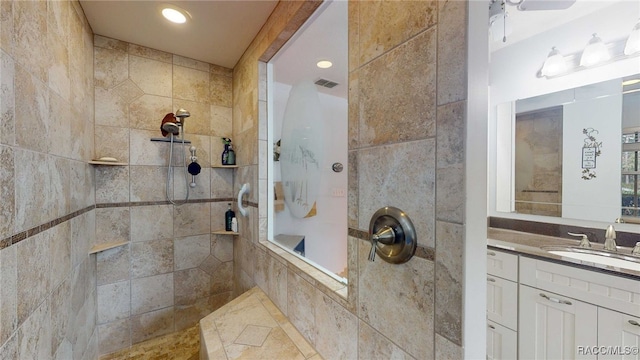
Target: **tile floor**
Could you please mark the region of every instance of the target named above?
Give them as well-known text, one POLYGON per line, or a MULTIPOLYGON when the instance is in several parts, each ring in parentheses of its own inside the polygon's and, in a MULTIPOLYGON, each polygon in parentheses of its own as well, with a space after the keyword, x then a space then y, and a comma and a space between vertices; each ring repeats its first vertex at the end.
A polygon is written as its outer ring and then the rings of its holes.
POLYGON ((114 353, 101 356, 99 360, 195 360, 199 360, 200 335, 199 326, 197 325, 186 330, 136 344, 131 347, 114 353))

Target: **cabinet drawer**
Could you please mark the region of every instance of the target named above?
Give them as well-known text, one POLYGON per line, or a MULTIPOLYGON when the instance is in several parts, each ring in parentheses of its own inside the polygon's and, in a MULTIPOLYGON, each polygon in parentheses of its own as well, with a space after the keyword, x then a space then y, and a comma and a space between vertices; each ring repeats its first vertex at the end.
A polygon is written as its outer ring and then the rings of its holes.
POLYGON ((495 276, 487 275, 487 318, 490 320, 509 328, 513 330, 517 330, 517 318, 518 290, 517 283, 506 280, 495 276))
POLYGON ((640 314, 640 281, 570 266, 530 258, 522 256, 519 260, 520 267, 519 278, 521 284, 553 292, 558 294, 587 302, 599 306, 629 314, 640 314))
POLYGON ((517 332, 509 329, 491 321, 487 321, 488 328, 487 329, 487 347, 486 351, 487 355, 487 359, 496 360, 512 360, 517 358, 517 332))
POLYGON ((496 276, 513 281, 518 281, 518 256, 513 254, 498 251, 491 249, 487 249, 487 273, 491 275, 496 276))

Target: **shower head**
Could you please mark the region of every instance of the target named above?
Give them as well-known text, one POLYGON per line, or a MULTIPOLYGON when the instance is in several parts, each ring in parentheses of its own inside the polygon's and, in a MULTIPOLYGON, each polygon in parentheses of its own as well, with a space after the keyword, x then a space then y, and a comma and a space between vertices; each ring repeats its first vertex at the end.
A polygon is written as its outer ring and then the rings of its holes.
POLYGON ((190 117, 190 113, 186 110, 182 108, 181 108, 176 111, 175 116, 176 117, 180 119, 183 119, 187 117, 190 117))
POLYGON ((168 133, 175 135, 178 135, 179 133, 179 128, 177 124, 172 122, 166 122, 162 124, 162 130, 163 130, 168 133))

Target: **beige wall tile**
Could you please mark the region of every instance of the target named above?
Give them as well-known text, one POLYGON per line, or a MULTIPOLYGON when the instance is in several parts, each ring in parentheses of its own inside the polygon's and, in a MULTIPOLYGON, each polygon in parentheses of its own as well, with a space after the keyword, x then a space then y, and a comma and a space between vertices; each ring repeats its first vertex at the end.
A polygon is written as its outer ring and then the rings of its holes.
MULTIPOLYGON (((16 250, 17 246, 14 246, 0 250, 0 280, 2 283, 2 287, 0 287, 0 344, 6 343, 18 327, 17 306, 17 294, 18 290, 17 279, 17 254, 16 250)), ((0 350, 0 354, 4 353, 0 350)))
POLYGON ((438 105, 465 99, 467 91, 466 88, 466 58, 467 42, 466 38, 467 32, 467 3, 460 1, 438 1, 438 65, 438 71, 437 78, 438 88, 437 101, 438 105))
POLYGON ((209 103, 209 73, 202 71, 175 65, 173 67, 173 97, 177 99, 188 100, 203 103, 209 103))
POLYGON ((4 146, 0 146, 0 196, 3 200, 0 204, 0 214, 4 221, 0 222, 0 238, 4 238, 14 233, 15 207, 15 183, 14 160, 14 152, 12 148, 4 146))
POLYGON ((18 150, 15 154, 15 164, 21 164, 15 168, 15 196, 16 202, 15 225, 15 233, 41 224, 49 220, 52 213, 48 199, 50 188, 50 175, 47 161, 45 155, 28 151, 18 150))
POLYGON ((316 332, 315 347, 325 358, 338 358, 353 359, 358 357, 358 338, 352 335, 358 333, 358 320, 356 316, 322 293, 320 290, 316 289, 316 307, 315 311, 316 323, 316 332))
POLYGON ((130 279, 130 245, 126 245, 97 253, 97 284, 100 285, 116 283, 117 282, 130 279))
POLYGON ((94 35, 94 45, 95 47, 125 52, 128 50, 127 43, 123 41, 111 38, 98 35, 94 35))
POLYGON ((70 220, 71 224, 71 266, 74 268, 81 264, 88 256, 89 250, 93 243, 95 236, 95 209, 70 220))
POLYGON ((129 78, 146 94, 156 95, 166 97, 172 97, 172 65, 167 63, 146 58, 130 55, 129 58, 129 78))
POLYGON ((48 230, 50 242, 49 263, 50 261, 50 283, 51 289, 56 289, 69 274, 71 271, 71 222, 64 222, 48 230))
POLYGON ((124 281, 116 283, 98 286, 97 289, 97 320, 98 324, 103 324, 119 320, 129 318, 131 311, 131 281, 124 281))
POLYGON ((358 359, 373 359, 377 358, 405 360, 414 359, 401 349, 362 320, 359 320, 358 341, 358 359))
MULTIPOLYGON (((165 187, 167 176, 167 167, 147 166, 130 166, 130 201, 162 201, 166 200, 166 194, 165 187)), ((170 191, 171 197, 173 195, 170 191)))
POLYGON ((40 305, 22 325, 18 331, 19 341, 19 359, 48 359, 51 355, 51 339, 50 316, 50 302, 46 300, 40 304, 40 305))
MULTIPOLYGON (((174 273, 168 273, 144 278, 134 279, 131 280, 131 314, 134 315, 142 314, 147 312, 164 308, 174 304, 174 273)), ((135 321, 134 317, 131 321, 135 321)))
POLYGON ((443 220, 458 223, 463 223, 464 219, 465 186, 464 179, 464 164, 460 164, 437 170, 436 191, 436 219, 443 220))
POLYGON ((49 151, 50 142, 46 140, 49 127, 49 92, 46 86, 38 79, 27 72, 25 68, 17 66, 15 76, 15 102, 20 106, 16 106, 15 121, 15 127, 16 145, 28 149, 45 153, 49 151))
POLYGON ((232 123, 232 107, 227 107, 215 105, 211 105, 211 116, 210 135, 213 137, 232 137, 232 132, 233 128, 232 123))
MULTIPOLYGON (((162 120, 166 114, 174 112, 172 108, 172 99, 169 97, 165 97, 145 94, 129 104, 130 124, 131 128, 155 131, 157 133, 157 137, 161 137, 160 129, 162 120)), ((96 117, 98 113, 96 109, 96 117)))
POLYGON ((210 234, 205 234, 203 235, 193 236, 181 238, 176 238, 174 241, 174 262, 175 270, 183 270, 198 267, 210 254, 210 234))
POLYGON ((210 84, 210 100, 211 104, 216 105, 228 107, 232 106, 232 77, 228 76, 211 73, 209 78, 210 84))
POLYGON ((51 125, 48 133, 50 154, 68 158, 71 157, 71 134, 69 130, 72 116, 70 107, 68 102, 63 99, 58 95, 50 91, 49 104, 49 111, 48 118, 51 119, 51 125))
POLYGON ((65 340, 70 328, 71 308, 71 289, 68 276, 60 285, 52 291, 51 298, 51 346, 52 354, 56 353, 63 342, 65 340))
POLYGON ((436 246, 436 272, 435 331, 458 345, 462 345, 462 312, 459 310, 463 308, 462 300, 463 282, 463 255, 461 251, 464 241, 464 227, 460 225, 437 221, 436 226, 437 241, 436 246))
POLYGON ((70 211, 70 163, 67 159, 50 156, 48 156, 48 167, 50 182, 50 192, 47 197, 47 208, 50 209, 49 218, 50 219, 61 217, 69 213, 70 211))
POLYGON ((157 240, 131 243, 131 278, 137 278, 156 275, 173 272, 174 268, 174 248, 172 239, 167 239, 163 240, 157 240))
POLYGON ((100 166, 95 168, 96 180, 95 188, 96 204, 106 203, 129 202, 129 171, 128 167, 112 166, 100 166))
POLYGON ((359 135, 359 144, 362 146, 421 139, 435 135, 436 69, 436 30, 432 29, 421 34, 394 49, 378 59, 361 68, 358 78, 360 108, 359 135))
POLYGON ((98 244, 110 242, 125 242, 130 240, 130 212, 128 207, 123 208, 100 208, 96 209, 96 234, 98 234, 97 241, 98 244))
MULTIPOLYGON (((211 119, 211 106, 207 103, 178 99, 174 99, 173 104, 174 112, 181 108, 185 109, 190 112, 190 116, 184 120, 184 125, 183 130, 186 129, 185 134, 189 135, 193 134, 204 135, 208 136, 210 133, 211 119)), ((191 140, 193 136, 186 136, 187 139, 191 140)))
POLYGON ((210 212, 210 205, 206 203, 196 203, 194 204, 187 204, 174 208, 174 236, 178 237, 203 234, 209 234, 211 231, 210 221, 211 217, 210 212))
POLYGON ((173 205, 154 205, 152 206, 136 206, 131 208, 131 239, 133 242, 140 241, 162 239, 171 239, 173 236, 173 205))
POLYGON ((136 343, 147 340, 152 338, 171 333, 174 331, 174 312, 172 307, 169 307, 137 316, 131 317, 131 325, 132 343, 136 343))
MULTIPOLYGON (((358 7, 360 20, 358 21, 359 37, 360 64, 366 63, 385 52, 400 44, 427 28, 436 24, 437 18, 437 1, 415 1, 407 2, 385 1, 377 1, 375 2, 360 2, 358 7)), ((350 8, 351 13, 355 10, 350 8)))
POLYGON ((206 71, 209 72, 210 68, 210 64, 204 62, 189 58, 173 54, 173 64, 176 65, 202 71, 206 71))
POLYGON ((130 319, 127 318, 98 326, 99 350, 100 354, 106 354, 131 346, 131 324, 130 319))
POLYGON ((463 349, 459 346, 455 344, 443 337, 436 333, 435 338, 435 360, 463 359, 463 349))
POLYGON ((149 48, 134 44, 127 44, 129 54, 137 56, 154 60, 162 61, 163 62, 172 63, 173 59, 172 54, 158 50, 149 48))
POLYGON ((371 216, 380 208, 386 206, 395 206, 406 212, 411 219, 416 229, 418 245, 433 247, 434 243, 435 163, 435 143, 433 139, 413 142, 400 143, 386 146, 369 148, 358 151, 358 169, 359 187, 358 191, 359 201, 359 229, 368 229, 371 216))
MULTIPOLYGON (((70 98, 69 58, 67 44, 66 34, 57 34, 48 30, 47 37, 50 60, 48 70, 48 84, 50 89, 68 102, 70 98), (58 35, 64 35, 61 37, 58 35)), ((56 2, 57 5, 53 5, 49 7, 50 13, 52 8, 63 7, 69 3, 63 2, 56 2)))
POLYGON ((211 283, 210 276, 202 270, 198 268, 193 268, 174 272, 175 305, 190 305, 195 303, 199 299, 210 297, 210 291, 211 283))
POLYGON ((434 325, 434 305, 435 301, 434 286, 434 263, 417 257, 402 265, 391 265, 383 261, 369 262, 368 257, 370 243, 361 240, 359 244, 358 297, 358 316, 376 329, 410 355, 419 358, 434 351, 433 337, 424 335, 433 333, 434 325), (388 316, 390 312, 394 312, 394 316, 388 316))
MULTIPOLYGON (((154 131, 131 129, 130 132, 130 159, 129 161, 131 165, 143 165, 166 166, 169 164, 170 144, 162 142, 151 142, 150 139, 161 137, 160 131, 154 131)), ((178 146, 174 145, 174 155, 176 155, 176 150, 178 146)))
MULTIPOLYGON (((14 86, 15 68, 15 64, 12 58, 3 51, 0 51, 0 120, 0 144, 14 145, 15 139, 15 91, 14 86)), ((6 1, 0 4, 0 9, 6 6, 6 1)), ((0 26, 4 26, 4 21, 0 18, 0 26)), ((1 38, 3 29, 0 33, 1 38)))
POLYGON ((47 47, 47 2, 30 2, 16 1, 13 7, 14 37, 14 59, 18 59, 19 62, 41 82, 47 83, 48 79, 48 69, 50 62, 49 53, 47 47))
POLYGON ((96 47, 94 54, 95 61, 94 74, 94 82, 95 86, 110 89, 123 82, 128 78, 129 74, 128 66, 129 64, 129 56, 125 51, 105 49, 105 48, 96 47))
POLYGON ((42 232, 17 244, 17 264, 20 264, 17 269, 17 283, 21 285, 17 289, 17 298, 21 300, 17 304, 18 324, 24 323, 30 315, 34 312, 41 302, 48 294, 50 290, 50 281, 49 277, 50 267, 49 257, 50 247, 50 237, 48 232, 42 232))
POLYGON ((115 158, 120 162, 129 162, 129 129, 125 127, 125 128, 108 126, 95 126, 95 149, 96 159, 103 157, 111 157, 115 158))
POLYGON ((95 124, 114 127, 129 127, 129 111, 127 102, 123 98, 118 95, 114 89, 107 89, 100 87, 95 87, 95 124))
POLYGON ((5 51, 9 54, 13 54, 14 48, 14 30, 13 7, 13 2, 6 1, 0 4, 0 48, 5 51))
POLYGON ((210 290, 212 295, 229 294, 233 289, 233 262, 229 261, 220 264, 215 270, 211 277, 211 286, 210 290))
POLYGON ((316 330, 316 316, 315 311, 318 299, 315 292, 315 288, 308 282, 292 272, 288 272, 288 282, 287 286, 288 292, 287 308, 288 318, 291 322, 312 346, 316 347, 316 337, 318 333, 316 330))
POLYGON ((233 238, 225 235, 211 235, 211 254, 215 256, 219 261, 224 262, 233 261, 233 238))
MULTIPOLYGON (((233 181, 234 171, 227 169, 211 169, 211 197, 215 199, 216 198, 234 198, 233 181)), ((216 156, 215 152, 212 156, 216 156)))

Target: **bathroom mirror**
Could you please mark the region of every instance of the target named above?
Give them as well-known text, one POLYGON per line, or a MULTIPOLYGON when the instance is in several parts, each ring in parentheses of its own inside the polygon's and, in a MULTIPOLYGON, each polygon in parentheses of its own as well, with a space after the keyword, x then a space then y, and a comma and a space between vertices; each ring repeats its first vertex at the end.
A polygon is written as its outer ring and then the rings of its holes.
POLYGON ((497 132, 501 138, 497 141, 510 145, 511 159, 503 156, 497 166, 498 176, 507 177, 512 174, 511 186, 497 189, 498 198, 506 200, 497 203, 497 210, 526 214, 599 221, 612 221, 618 217, 628 221, 640 220, 638 197, 640 190, 638 186, 638 156, 640 148, 640 73, 620 79, 615 79, 497 105, 497 132))
MULTIPOLYGON (((507 41, 492 44, 490 68, 489 159, 489 215, 517 219, 591 226, 598 226, 614 222, 617 218, 638 219, 637 158, 637 132, 640 127, 639 100, 638 70, 640 66, 640 55, 618 58, 603 65, 587 68, 550 78, 540 77, 539 72, 553 46, 565 56, 579 58, 592 33, 598 33, 605 43, 624 43, 638 19, 640 4, 634 1, 577 1, 570 9, 554 12, 539 12, 537 21, 526 36, 516 33, 532 13, 513 14, 513 34, 507 35, 507 41)), ((625 224, 622 228, 631 231, 639 226, 625 224)))
POLYGON ((348 24, 347 1, 324 2, 309 19, 267 64, 268 102, 268 148, 268 183, 270 203, 268 207, 268 239, 288 252, 302 259, 342 283, 347 283, 347 193, 348 81, 348 24), (343 171, 335 171, 332 166, 337 163, 345 165, 343 171))

